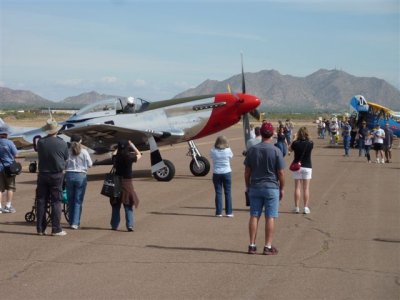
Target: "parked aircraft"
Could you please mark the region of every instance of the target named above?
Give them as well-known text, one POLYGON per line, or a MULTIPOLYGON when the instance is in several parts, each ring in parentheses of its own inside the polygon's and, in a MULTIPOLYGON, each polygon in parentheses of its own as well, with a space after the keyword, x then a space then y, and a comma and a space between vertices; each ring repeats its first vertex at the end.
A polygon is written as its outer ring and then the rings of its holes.
POLYGON ((373 129, 378 123, 382 129, 387 122, 396 137, 400 137, 400 113, 378 104, 365 100, 364 96, 358 95, 352 97, 350 101, 350 105, 352 112, 351 117, 355 118, 358 125, 360 127, 362 121, 366 121, 368 128, 373 129))
MULTIPOLYGON (((188 156, 192 157, 190 164, 191 173, 196 176, 205 176, 210 171, 210 164, 207 158, 202 156, 195 144, 194 140, 220 131, 229 127, 238 122, 243 117, 245 140, 249 138, 249 127, 248 112, 258 118, 259 114, 256 109, 260 104, 259 98, 246 93, 243 68, 242 63, 242 93, 223 93, 212 95, 205 95, 151 102, 140 98, 135 98, 134 113, 125 113, 124 108, 127 103, 127 99, 110 99, 87 105, 62 123, 63 127, 60 131, 62 135, 70 137, 74 134, 82 135, 82 144, 89 148, 94 155, 109 154, 116 146, 119 140, 124 139, 131 140, 140 151, 150 150, 152 173, 155 178, 160 181, 169 181, 174 177, 175 171, 173 163, 168 160, 163 160, 158 147, 165 145, 171 145, 183 142, 187 142, 189 146, 188 156)), ((35 146, 37 140, 46 135, 40 128, 23 133, 11 134, 10 137, 19 148, 35 146)), ((37 166, 30 164, 30 171, 35 171, 37 166)))

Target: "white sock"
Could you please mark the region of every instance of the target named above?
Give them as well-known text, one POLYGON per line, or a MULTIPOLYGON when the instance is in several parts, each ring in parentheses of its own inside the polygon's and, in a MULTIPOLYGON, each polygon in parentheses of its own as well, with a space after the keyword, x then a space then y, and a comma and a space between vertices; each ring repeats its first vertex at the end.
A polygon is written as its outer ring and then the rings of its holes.
POLYGON ((10 208, 11 206, 11 202, 9 201, 8 203, 7 201, 5 207, 10 208))
POLYGON ((271 249, 272 247, 272 245, 265 245, 266 248, 271 249))

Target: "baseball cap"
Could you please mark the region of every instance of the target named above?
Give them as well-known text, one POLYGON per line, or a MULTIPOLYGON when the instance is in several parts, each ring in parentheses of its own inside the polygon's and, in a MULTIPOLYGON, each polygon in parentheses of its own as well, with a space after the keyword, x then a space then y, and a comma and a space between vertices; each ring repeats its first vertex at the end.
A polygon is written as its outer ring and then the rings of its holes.
POLYGON ((267 134, 272 134, 274 132, 274 128, 272 124, 268 122, 265 122, 261 125, 260 132, 262 135, 267 134))

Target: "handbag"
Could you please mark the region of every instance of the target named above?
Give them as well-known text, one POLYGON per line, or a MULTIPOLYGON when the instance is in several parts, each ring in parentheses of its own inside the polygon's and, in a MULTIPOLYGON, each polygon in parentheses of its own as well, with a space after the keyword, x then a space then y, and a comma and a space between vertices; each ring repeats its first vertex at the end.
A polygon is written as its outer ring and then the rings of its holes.
POLYGON ((301 166, 301 161, 303 158, 308 145, 307 143, 299 160, 299 161, 292 160, 294 161, 290 164, 289 169, 291 171, 295 172, 300 170, 301 166))
POLYGON ((5 174, 9 177, 12 177, 20 174, 22 170, 22 165, 14 160, 9 166, 5 166, 2 160, 0 158, 0 160, 3 165, 5 174))
POLYGON ((300 170, 301 166, 301 162, 299 161, 295 162, 297 161, 294 161, 290 164, 289 169, 294 172, 300 170))
POLYGON ((121 194, 122 191, 121 180, 120 176, 116 175, 115 172, 115 168, 113 167, 110 172, 105 175, 105 177, 101 191, 101 194, 107 197, 112 198, 119 198, 121 194))

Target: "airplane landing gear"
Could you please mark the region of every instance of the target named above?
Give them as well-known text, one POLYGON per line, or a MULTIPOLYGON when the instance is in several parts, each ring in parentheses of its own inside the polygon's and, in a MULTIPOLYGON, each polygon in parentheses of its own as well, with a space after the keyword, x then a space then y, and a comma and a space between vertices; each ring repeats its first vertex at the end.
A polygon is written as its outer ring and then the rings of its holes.
POLYGON ((175 168, 172 162, 168 160, 163 160, 165 167, 153 173, 154 178, 159 181, 169 181, 174 177, 175 173, 175 168))
POLYGON ((37 170, 37 165, 36 161, 34 162, 33 162, 29 164, 29 172, 31 173, 35 173, 37 170))
POLYGON ((192 157, 192 159, 190 163, 190 169, 191 173, 195 176, 205 176, 209 173, 210 169, 210 164, 207 158, 202 156, 194 142, 195 141, 190 140, 188 143, 189 147, 189 151, 187 155, 192 157))

